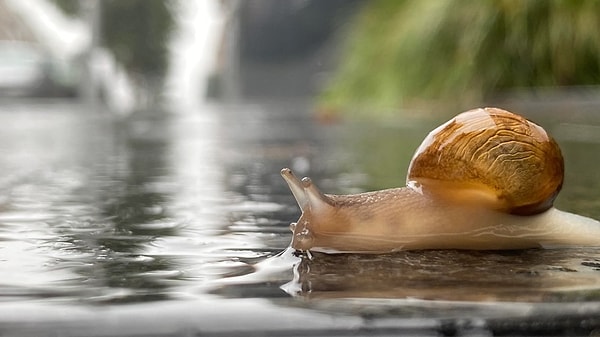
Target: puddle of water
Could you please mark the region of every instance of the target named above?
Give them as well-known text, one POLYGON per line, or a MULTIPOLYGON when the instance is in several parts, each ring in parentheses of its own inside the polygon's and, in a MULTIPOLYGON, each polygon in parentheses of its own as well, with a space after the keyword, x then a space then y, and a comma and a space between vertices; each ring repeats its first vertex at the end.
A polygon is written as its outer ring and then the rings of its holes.
MULTIPOLYGON (((288 331, 293 328, 306 334, 343 333, 370 328, 374 331, 414 331, 428 328, 436 335, 448 328, 446 320, 469 319, 469 329, 511 332, 510 320, 526 325, 553 322, 574 332, 574 323, 559 320, 566 315, 593 330, 591 318, 600 313, 600 249, 531 250, 499 252, 419 251, 382 255, 330 255, 296 256, 287 248, 290 238, 289 225, 300 213, 278 171, 290 165, 301 175, 308 174, 326 193, 348 193, 402 185, 410 156, 433 123, 402 125, 314 125, 308 116, 306 104, 289 104, 218 106, 172 118, 142 117, 116 123, 105 116, 90 116, 77 105, 57 104, 7 103, 0 105, 0 314, 0 320, 24 334, 32 331, 23 328, 36 322, 74 333, 84 327, 95 334, 115 335, 143 331, 172 333, 184 331, 227 332, 249 330, 288 331), (282 324, 265 322, 263 317, 280 317, 282 324), (164 318, 161 328, 151 321, 157 314, 164 318), (217 325, 228 319, 236 323, 228 326, 217 325)), ((600 219, 600 171, 595 169, 590 154, 600 150, 595 138, 570 137, 575 126, 550 125, 563 148, 567 163, 566 183, 557 207, 600 219)))

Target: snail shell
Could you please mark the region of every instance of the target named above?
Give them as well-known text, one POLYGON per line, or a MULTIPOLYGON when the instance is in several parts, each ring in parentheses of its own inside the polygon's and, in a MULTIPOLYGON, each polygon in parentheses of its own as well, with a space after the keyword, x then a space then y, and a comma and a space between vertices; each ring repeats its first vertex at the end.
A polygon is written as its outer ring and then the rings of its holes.
POLYGON ((407 185, 452 198, 466 198, 488 204, 491 207, 509 213, 525 215, 540 213, 550 208, 562 186, 564 174, 564 161, 558 144, 539 126, 518 115, 496 108, 483 108, 464 112, 431 132, 425 139, 415 153, 408 170, 407 185))
POLYGON ((300 251, 314 250, 328 252, 387 252, 405 249, 509 249, 579 245, 600 245, 600 221, 553 209, 553 202, 563 185, 564 163, 559 146, 541 127, 516 114, 496 108, 482 108, 464 112, 432 131, 417 150, 410 164, 407 176, 407 186, 352 195, 333 195, 321 193, 309 178, 297 179, 289 169, 282 169, 281 174, 288 184, 302 211, 300 219, 291 225, 293 234, 291 246, 300 251))

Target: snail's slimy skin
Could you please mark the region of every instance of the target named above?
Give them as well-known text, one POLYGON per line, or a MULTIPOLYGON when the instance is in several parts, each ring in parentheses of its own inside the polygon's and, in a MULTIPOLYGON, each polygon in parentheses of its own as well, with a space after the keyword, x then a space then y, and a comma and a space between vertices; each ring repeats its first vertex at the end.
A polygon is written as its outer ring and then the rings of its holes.
POLYGON ((299 251, 352 252, 379 253, 415 249, 462 249, 489 250, 576 246, 600 246, 600 222, 592 219, 551 208, 539 214, 526 216, 509 214, 485 207, 480 203, 428 195, 416 188, 405 187, 351 195, 323 195, 308 178, 298 180, 289 169, 283 169, 281 173, 299 204, 302 214, 297 223, 292 225, 293 235, 291 246, 299 251))

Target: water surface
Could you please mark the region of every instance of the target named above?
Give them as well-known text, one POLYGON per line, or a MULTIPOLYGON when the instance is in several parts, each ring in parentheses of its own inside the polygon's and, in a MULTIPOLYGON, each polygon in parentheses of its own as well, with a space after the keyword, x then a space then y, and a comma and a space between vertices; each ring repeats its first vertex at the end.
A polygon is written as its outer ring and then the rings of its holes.
MULTIPOLYGON (((494 252, 443 251, 419 251, 380 255, 327 255, 299 256, 287 248, 290 239, 289 224, 299 216, 299 211, 278 170, 290 166, 300 175, 309 175, 326 193, 349 193, 402 185, 408 162, 419 142, 438 121, 411 119, 382 123, 343 123, 325 126, 312 121, 309 104, 296 102, 207 106, 197 110, 165 114, 145 110, 126 120, 117 120, 75 104, 48 101, 32 102, 13 101, 0 103, 0 320, 11 334, 36 334, 40 331, 69 335, 120 335, 147 333, 174 335, 209 332, 229 335, 244 331, 263 331, 305 334, 346 334, 357 330, 376 335, 393 331, 442 333, 470 331, 483 334, 528 331, 582 332, 600 325, 600 269, 600 249, 588 248, 494 252)), ((586 120, 533 113, 533 117, 557 137, 566 157, 567 176, 564 189, 557 201, 557 207, 600 219, 600 176, 593 155, 600 152, 600 140, 595 134, 600 121, 588 116, 586 120)))

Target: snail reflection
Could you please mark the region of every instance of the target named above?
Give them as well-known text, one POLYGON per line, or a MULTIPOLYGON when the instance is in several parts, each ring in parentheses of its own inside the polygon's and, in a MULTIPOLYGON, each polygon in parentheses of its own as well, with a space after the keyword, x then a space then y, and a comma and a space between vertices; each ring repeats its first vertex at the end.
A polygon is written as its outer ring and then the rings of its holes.
POLYGON ((313 259, 305 255, 294 265, 294 279, 280 287, 290 295, 311 298, 355 298, 408 299, 462 301, 520 301, 525 302, 570 301, 597 301, 600 295, 596 269, 591 262, 598 258, 598 249, 572 249, 569 254, 564 254, 564 250, 543 250, 539 249, 490 251, 456 250, 403 251, 390 254, 336 254, 313 253, 313 259))
POLYGON ((482 108, 464 112, 432 131, 425 139, 414 155, 408 171, 406 187, 349 195, 322 194, 308 177, 300 180, 287 168, 280 172, 290 188, 302 211, 300 219, 291 226, 293 233, 291 247, 300 251, 380 253, 416 249, 458 249, 489 250, 576 246, 598 246, 600 242, 600 221, 554 209, 553 202, 563 185, 564 163, 559 146, 543 128, 520 116, 498 108, 482 108))

